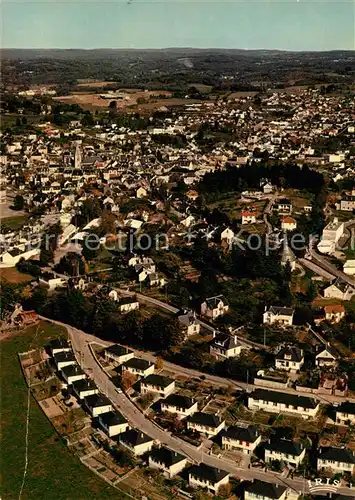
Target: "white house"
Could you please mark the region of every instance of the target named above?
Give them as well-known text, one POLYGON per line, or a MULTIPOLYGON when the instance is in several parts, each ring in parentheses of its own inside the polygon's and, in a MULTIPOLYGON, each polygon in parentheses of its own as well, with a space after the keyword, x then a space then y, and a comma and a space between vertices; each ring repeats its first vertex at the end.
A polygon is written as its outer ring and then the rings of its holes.
POLYGON ((355 259, 350 259, 346 261, 343 267, 343 272, 348 275, 352 275, 351 276, 355 275, 355 259))
POLYGON ((73 391, 80 400, 83 399, 88 396, 99 393, 99 390, 96 385, 91 379, 87 378, 83 379, 81 379, 73 382, 72 385, 73 391))
POLYGON ((312 418, 316 416, 319 409, 319 401, 315 400, 314 398, 273 391, 269 391, 262 389, 256 389, 248 395, 248 408, 251 410, 258 411, 262 410, 267 412, 276 413, 288 413, 300 416, 306 419, 312 418))
POLYGON ((345 228, 344 223, 339 221, 338 218, 334 218, 323 230, 321 240, 317 246, 319 252, 326 254, 332 253, 336 249, 336 245, 344 233, 345 228))
POLYGON ((255 211, 243 210, 241 213, 242 221, 242 225, 251 224, 255 223, 256 221, 256 215, 257 215, 255 211))
POLYGON ((205 435, 209 438, 218 434, 225 426, 225 421, 220 419, 217 415, 206 413, 200 412, 196 412, 188 418, 187 423, 187 428, 198 432, 205 435))
POLYGON ((140 390, 141 394, 152 393, 156 393, 160 395, 160 396, 164 398, 168 396, 174 392, 175 388, 175 381, 168 377, 163 376, 156 374, 152 374, 141 380, 140 386, 140 390))
POLYGON ((278 324, 286 326, 292 326, 293 320, 294 311, 292 308, 288 307, 271 306, 268 310, 266 306, 263 315, 263 324, 278 324))
POLYGON ((292 217, 286 216, 281 219, 281 229, 284 231, 292 231, 296 229, 297 227, 297 220, 292 217))
POLYGON ((324 289, 323 293, 325 298, 330 298, 339 299, 345 301, 351 300, 351 299, 355 294, 355 288, 353 287, 342 279, 338 277, 333 283, 324 289))
POLYGON ((65 351, 57 352, 53 357, 58 370, 60 370, 65 366, 77 364, 77 362, 73 351, 71 350, 69 351, 65 351))
POLYGON ((220 237, 221 241, 226 240, 229 245, 232 241, 233 241, 235 234, 230 228, 225 228, 221 233, 220 237))
POLYGON ((287 346, 279 350, 275 357, 275 367, 278 369, 290 372, 295 373, 299 372, 304 363, 304 357, 303 350, 295 346, 287 346))
POLYGON ((125 418, 117 411, 108 411, 110 412, 103 413, 98 416, 98 421, 101 426, 107 435, 110 437, 116 436, 122 433, 127 431, 129 429, 129 425, 125 418))
POLYGON ((315 360, 316 360, 316 366, 321 367, 335 367, 337 366, 337 362, 338 356, 335 350, 329 345, 325 346, 320 346, 317 348, 315 360))
POLYGON ((168 412, 177 414, 180 418, 184 418, 189 416, 196 412, 198 408, 197 401, 185 396, 176 394, 170 394, 166 399, 161 402, 161 411, 163 412, 167 411, 168 412))
POLYGON ((253 453, 255 449, 261 442, 261 435, 255 427, 251 426, 244 427, 240 426, 232 426, 225 430, 222 434, 222 448, 226 450, 235 450, 243 453, 249 455, 253 453))
POLYGON ((183 310, 178 313, 178 319, 182 328, 184 331, 186 336, 196 335, 200 333, 201 326, 200 322, 196 317, 196 312, 187 310, 183 310))
POLYGON ((84 403, 86 407, 93 417, 96 417, 103 413, 112 411, 112 406, 111 402, 105 395, 101 393, 96 393, 98 394, 93 394, 88 396, 84 398, 84 403))
POLYGON ((144 433, 138 430, 134 429, 130 429, 122 433, 118 436, 119 443, 127 448, 135 455, 139 456, 152 450, 153 446, 155 443, 154 439, 150 437, 144 433))
POLYGON ((125 363, 126 362, 133 358, 134 358, 134 351, 131 350, 126 347, 122 346, 118 344, 113 344, 105 349, 104 354, 105 354, 105 358, 107 362, 113 361, 119 364, 125 363))
POLYGON ((265 482, 258 480, 253 480, 250 484, 246 486, 244 493, 244 500, 286 500, 288 493, 289 489, 285 486, 273 483, 265 482))
POLYGON ((345 309, 343 305, 341 304, 332 304, 334 305, 329 304, 329 305, 324 306, 325 319, 328 321, 335 323, 340 322, 345 316, 345 309))
POLYGON ((294 467, 298 467, 304 459, 306 454, 306 449, 301 445, 291 440, 282 439, 278 439, 274 438, 269 440, 265 445, 265 463, 271 462, 277 460, 284 462, 294 467))
POLYGON ((133 374, 141 377, 145 377, 153 373, 155 369, 154 364, 146 360, 139 358, 132 358, 122 364, 122 371, 128 371, 133 374))
POLYGON ((67 384, 71 384, 76 381, 81 380, 86 378, 86 376, 79 364, 75 363, 75 364, 68 365, 61 368, 61 372, 62 376, 67 383, 67 384))
POLYGON ((278 213, 283 214, 290 214, 292 211, 292 205, 291 201, 286 198, 281 198, 283 199, 279 199, 277 203, 277 209, 278 213))
POLYGON ((226 358, 238 357, 241 353, 246 347, 240 344, 236 335, 231 335, 227 333, 213 332, 213 338, 210 343, 210 353, 211 355, 221 359, 226 358))
POLYGON ((218 295, 218 296, 207 298, 201 305, 201 314, 206 316, 212 319, 214 319, 227 313, 229 309, 229 305, 227 301, 223 295, 218 295))
POLYGON ((202 463, 194 466, 189 470, 189 486, 207 489, 209 493, 217 494, 221 486, 229 484, 229 473, 223 470, 208 466, 202 463))
POLYGON ((53 356, 58 353, 61 352, 68 352, 72 351, 71 345, 69 343, 67 339, 62 338, 58 338, 51 341, 51 345, 50 347, 52 355, 53 356))
POLYGON ((180 454, 165 447, 158 448, 153 448, 150 454, 148 459, 148 463, 149 467, 155 468, 161 470, 166 476, 170 478, 178 474, 186 467, 187 463, 187 458, 180 454))
POLYGON ((336 408, 336 423, 340 425, 355 425, 355 403, 347 401, 342 403, 336 408))
POLYGON ((0 261, 3 265, 3 267, 13 267, 20 262, 21 259, 27 260, 39 254, 39 248, 33 248, 29 246, 25 247, 25 245, 22 245, 6 251, 0 255, 0 261))
POLYGON ((344 448, 328 447, 324 447, 319 450, 317 461, 317 471, 323 471, 330 470, 334 473, 348 473, 353 474, 355 469, 355 457, 353 453, 348 449, 344 448))
POLYGON ((122 297, 119 301, 118 307, 120 311, 120 312, 124 313, 133 311, 139 309, 139 304, 138 300, 132 297, 122 297))

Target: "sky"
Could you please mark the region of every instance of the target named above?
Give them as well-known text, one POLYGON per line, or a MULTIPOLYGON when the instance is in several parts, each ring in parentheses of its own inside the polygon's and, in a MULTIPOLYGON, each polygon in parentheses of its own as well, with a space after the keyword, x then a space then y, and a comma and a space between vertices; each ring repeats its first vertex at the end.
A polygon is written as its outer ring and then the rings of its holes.
POLYGON ((3 48, 155 48, 178 47, 301 50, 323 50, 344 49, 355 50, 355 0, 182 0, 43 0, 39 1, 21 0, 2 0, 1 7, 2 34, 1 43, 3 48))

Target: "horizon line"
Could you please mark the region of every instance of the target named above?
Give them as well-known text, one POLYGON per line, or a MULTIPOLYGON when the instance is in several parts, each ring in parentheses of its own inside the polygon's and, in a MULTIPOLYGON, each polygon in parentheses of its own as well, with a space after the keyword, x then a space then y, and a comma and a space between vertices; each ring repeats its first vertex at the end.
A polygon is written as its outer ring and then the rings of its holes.
POLYGON ((91 48, 79 47, 70 47, 65 48, 61 47, 1 47, 0 51, 7 50, 22 50, 26 51, 37 50, 51 50, 72 51, 76 50, 89 51, 112 50, 141 51, 153 51, 176 50, 190 50, 213 51, 223 50, 224 51, 236 51, 255 52, 259 51, 274 52, 301 53, 313 53, 340 52, 355 52, 355 49, 344 48, 324 49, 293 49, 271 48, 241 48, 219 47, 203 47, 181 46, 175 46, 171 47, 148 47, 144 48, 130 47, 95 47, 91 48))

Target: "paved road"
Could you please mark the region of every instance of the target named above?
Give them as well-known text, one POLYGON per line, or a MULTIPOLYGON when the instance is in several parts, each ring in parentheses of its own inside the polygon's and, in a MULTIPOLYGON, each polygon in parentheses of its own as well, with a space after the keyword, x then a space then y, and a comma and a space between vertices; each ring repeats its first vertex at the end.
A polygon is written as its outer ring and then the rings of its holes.
POLYGON ((266 227, 267 231, 267 235, 271 234, 273 230, 273 228, 271 224, 268 219, 268 215, 270 215, 272 208, 273 205, 278 196, 278 193, 275 193, 270 199, 267 204, 264 210, 263 217, 266 227))
MULTIPOLYGON (((100 340, 82 331, 60 322, 48 320, 65 327, 66 327, 71 338, 73 349, 78 361, 84 369, 96 383, 100 390, 107 395, 112 402, 126 418, 132 427, 139 429, 166 446, 175 451, 183 454, 191 461, 197 463, 203 462, 208 465, 225 470, 234 475, 240 478, 248 480, 253 478, 286 485, 295 491, 302 492, 303 490, 308 493, 308 484, 302 479, 286 479, 269 471, 265 472, 257 469, 242 469, 237 467, 233 461, 225 458, 220 458, 204 453, 204 449, 199 449, 179 439, 172 436, 167 432, 163 430, 148 419, 141 413, 125 394, 116 392, 115 387, 109 378, 96 361, 90 349, 89 345, 92 340, 100 340)), ((347 488, 339 488, 338 493, 347 494, 355 497, 355 490, 347 488)))

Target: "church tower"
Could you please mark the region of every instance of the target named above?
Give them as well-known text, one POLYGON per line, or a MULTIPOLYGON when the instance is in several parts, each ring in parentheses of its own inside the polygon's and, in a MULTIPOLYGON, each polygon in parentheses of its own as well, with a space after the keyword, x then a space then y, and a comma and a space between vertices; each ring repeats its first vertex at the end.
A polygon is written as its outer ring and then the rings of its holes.
POLYGON ((75 154, 75 158, 74 163, 75 169, 81 169, 81 166, 82 158, 79 144, 76 144, 75 154))

